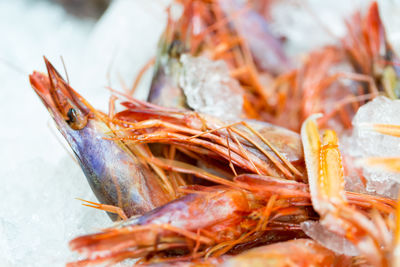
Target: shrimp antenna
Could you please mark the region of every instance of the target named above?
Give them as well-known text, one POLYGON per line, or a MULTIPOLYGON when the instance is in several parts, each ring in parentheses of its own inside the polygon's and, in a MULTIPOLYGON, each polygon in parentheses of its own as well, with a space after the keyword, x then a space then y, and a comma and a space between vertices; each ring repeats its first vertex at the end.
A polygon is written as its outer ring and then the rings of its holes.
POLYGON ((69 77, 68 74, 65 63, 63 58, 64 57, 60 55, 60 59, 61 59, 64 70, 66 77, 68 85, 70 85, 69 77))
POLYGON ((60 136, 55 130, 55 126, 49 120, 47 124, 47 125, 50 130, 51 134, 55 137, 56 140, 62 147, 67 153, 74 162, 75 163, 79 166, 79 163, 72 152, 71 151, 66 145, 64 141, 61 138, 60 140, 60 136))

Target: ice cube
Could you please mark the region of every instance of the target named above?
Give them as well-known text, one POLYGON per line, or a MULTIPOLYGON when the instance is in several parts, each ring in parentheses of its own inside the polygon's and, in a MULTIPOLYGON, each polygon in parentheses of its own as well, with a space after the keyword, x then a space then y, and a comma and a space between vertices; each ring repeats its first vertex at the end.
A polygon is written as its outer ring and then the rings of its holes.
MULTIPOLYGON (((365 164, 359 165, 354 165, 363 158, 374 157, 400 157, 400 138, 386 135, 377 132, 371 129, 372 124, 387 124, 400 125, 400 100, 392 100, 383 96, 380 96, 359 108, 353 120, 353 131, 350 136, 342 138, 341 143, 341 149, 344 155, 347 159, 345 162, 345 167, 348 171, 346 179, 347 184, 355 180, 353 176, 361 174, 366 178, 366 189, 368 192, 393 198, 396 198, 399 189, 400 173, 395 173, 376 168, 365 164), (354 172, 357 168, 360 174, 354 172)), ((352 188, 353 185, 351 184, 346 186, 352 188)))
POLYGON ((314 221, 306 221, 301 223, 301 228, 305 233, 307 235, 320 244, 325 247, 335 252, 336 253, 345 255, 350 256, 355 256, 360 255, 356 247, 346 239, 330 231, 325 227, 318 222, 314 221))
POLYGON ((241 120, 243 111, 243 95, 242 90, 238 82, 230 76, 228 67, 225 62, 220 60, 214 61, 202 56, 196 57, 188 55, 182 55, 180 59, 182 66, 182 71, 180 76, 179 83, 187 99, 187 104, 196 111, 212 115, 219 118, 229 120, 241 120))

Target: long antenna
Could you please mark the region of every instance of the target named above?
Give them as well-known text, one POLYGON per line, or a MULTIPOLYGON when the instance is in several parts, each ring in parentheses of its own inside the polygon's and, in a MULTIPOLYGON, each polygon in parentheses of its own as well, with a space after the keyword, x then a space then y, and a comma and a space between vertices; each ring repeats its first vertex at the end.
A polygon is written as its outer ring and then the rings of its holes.
POLYGON ((64 60, 62 56, 60 56, 64 70, 65 72, 68 85, 70 85, 69 77, 67 71, 66 66, 64 60))

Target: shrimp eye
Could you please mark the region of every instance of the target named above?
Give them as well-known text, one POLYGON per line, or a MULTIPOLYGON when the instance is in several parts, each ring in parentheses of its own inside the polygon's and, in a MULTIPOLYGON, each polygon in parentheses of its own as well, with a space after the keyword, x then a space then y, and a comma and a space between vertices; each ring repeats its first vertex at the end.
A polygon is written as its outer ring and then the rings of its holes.
POLYGON ((81 113, 82 112, 78 109, 70 108, 67 113, 67 117, 66 121, 71 128, 75 130, 80 130, 84 128, 87 125, 88 121, 88 116, 81 113))
POLYGON ((75 123, 77 120, 77 114, 74 108, 70 108, 67 113, 68 121, 66 122, 71 123, 75 123))
POLYGON ((183 44, 180 40, 174 39, 168 48, 168 53, 171 57, 175 57, 176 58, 180 56, 180 55, 183 51, 183 44))

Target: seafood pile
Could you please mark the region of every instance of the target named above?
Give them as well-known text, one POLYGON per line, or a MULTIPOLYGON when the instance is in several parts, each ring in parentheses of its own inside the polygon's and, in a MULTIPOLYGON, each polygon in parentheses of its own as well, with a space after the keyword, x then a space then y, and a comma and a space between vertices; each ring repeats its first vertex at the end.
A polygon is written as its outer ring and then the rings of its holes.
POLYGON ((105 112, 96 109, 66 82, 46 58, 47 74, 34 71, 29 77, 31 85, 53 118, 59 130, 71 147, 99 203, 82 200, 84 205, 105 211, 115 223, 109 228, 71 240, 70 248, 83 256, 67 266, 110 265, 125 261, 129 264, 159 266, 400 266, 400 211, 397 207, 398 176, 400 159, 395 153, 378 156, 372 154, 358 155, 352 153, 351 145, 365 132, 372 133, 384 143, 389 137, 395 151, 400 135, 400 126, 387 121, 376 123, 363 119, 361 113, 382 102, 395 107, 399 105, 399 59, 388 40, 380 17, 377 3, 373 2, 365 12, 360 11, 347 20, 347 34, 335 44, 319 48, 307 55, 301 64, 292 61, 284 51, 284 39, 274 34, 269 24, 272 1, 200 0, 176 0, 168 10, 168 23, 160 40, 156 57, 143 70, 154 64, 154 74, 147 102, 132 97, 140 80, 141 73, 132 88, 120 91, 110 88, 109 111, 105 112), (384 176, 390 172, 390 191, 377 190, 367 167, 384 176), (339 145, 343 139, 350 145, 344 148, 339 145))

